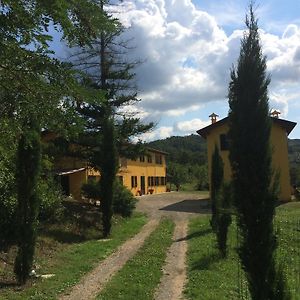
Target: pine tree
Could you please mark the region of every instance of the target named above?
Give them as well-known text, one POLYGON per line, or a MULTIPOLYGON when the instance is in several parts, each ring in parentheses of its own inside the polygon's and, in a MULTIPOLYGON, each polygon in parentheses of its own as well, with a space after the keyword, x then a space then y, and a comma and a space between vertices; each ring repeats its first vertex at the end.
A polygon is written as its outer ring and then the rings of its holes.
POLYGON ((87 46, 74 49, 74 54, 70 58, 75 68, 81 70, 84 75, 81 80, 83 85, 98 93, 98 98, 91 102, 85 100, 77 102, 77 109, 79 113, 85 121, 86 128, 80 139, 76 142, 85 147, 86 151, 85 155, 91 165, 102 172, 100 182, 102 197, 101 201, 103 225, 103 235, 107 237, 110 233, 112 210, 113 186, 112 184, 117 171, 117 162, 120 155, 130 157, 134 157, 137 152, 141 150, 141 143, 134 147, 130 141, 130 137, 136 136, 149 130, 154 124, 141 124, 140 119, 127 114, 122 108, 128 105, 134 104, 138 101, 136 88, 133 83, 134 75, 133 69, 137 63, 126 61, 127 52, 131 50, 127 42, 121 40, 121 35, 124 29, 120 22, 106 12, 104 5, 110 2, 102 0, 98 1, 94 0, 98 3, 101 10, 114 25, 110 30, 102 30, 100 37, 96 38, 87 46), (106 159, 99 159, 101 157, 106 159))
POLYGON ((242 240, 239 255, 246 274, 252 299, 258 300, 277 299, 277 286, 275 278, 279 278, 276 274, 274 254, 276 247, 276 240, 273 227, 273 220, 275 211, 276 197, 272 188, 272 176, 270 138, 271 123, 269 116, 269 110, 268 87, 270 79, 266 72, 266 58, 262 52, 257 21, 253 11, 253 4, 250 4, 250 11, 246 18, 246 25, 248 30, 241 42, 240 54, 237 66, 231 73, 231 81, 229 87, 229 124, 230 128, 229 135, 231 141, 230 152, 230 158, 233 174, 234 197, 238 215, 238 225, 240 229, 242 240))

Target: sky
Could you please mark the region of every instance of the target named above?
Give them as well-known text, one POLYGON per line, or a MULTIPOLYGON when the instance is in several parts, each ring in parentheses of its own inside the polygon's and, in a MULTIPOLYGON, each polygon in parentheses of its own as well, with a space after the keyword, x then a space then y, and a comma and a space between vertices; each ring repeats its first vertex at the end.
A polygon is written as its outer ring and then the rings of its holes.
MULTIPOLYGON (((245 27, 244 22, 249 0, 124 0, 118 17, 127 29, 124 38, 133 37, 135 47, 129 58, 138 58, 144 62, 135 69, 140 101, 137 106, 125 108, 134 112, 145 121, 154 121, 156 125, 155 129, 141 137, 146 141, 164 138, 175 135, 187 135, 195 132, 199 129, 210 124, 209 116, 213 111, 222 118, 227 116, 228 110, 228 101, 227 94, 231 68, 236 64, 239 55, 240 43, 245 27)), ((300 0, 257 0, 255 4, 257 16, 259 20, 260 34, 263 49, 263 53, 267 56, 267 70, 271 77, 271 83, 269 87, 270 108, 280 110, 280 117, 299 123, 290 135, 289 138, 300 138, 300 53, 300 0)))

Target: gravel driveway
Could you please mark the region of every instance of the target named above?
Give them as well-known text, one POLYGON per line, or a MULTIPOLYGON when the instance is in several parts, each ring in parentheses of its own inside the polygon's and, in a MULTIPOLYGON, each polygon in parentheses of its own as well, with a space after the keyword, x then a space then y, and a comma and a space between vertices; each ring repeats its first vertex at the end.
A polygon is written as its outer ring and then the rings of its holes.
POLYGON ((185 220, 199 215, 200 214, 206 214, 210 212, 210 208, 208 200, 208 193, 184 192, 168 192, 170 193, 165 193, 153 195, 145 195, 137 197, 138 201, 137 206, 137 211, 143 212, 147 214, 152 218, 171 217, 174 221, 181 220, 185 220))
POLYGON ((209 204, 207 198, 208 195, 202 195, 198 193, 178 192, 171 192, 155 195, 147 195, 138 197, 137 211, 145 213, 149 216, 149 221, 137 235, 128 240, 122 245, 111 255, 103 261, 92 271, 82 278, 82 280, 70 290, 62 294, 59 298, 61 300, 83 300, 94 299, 114 274, 123 267, 126 262, 133 256, 143 244, 145 239, 155 230, 161 218, 166 217, 170 218, 175 222, 175 227, 172 244, 168 251, 166 261, 162 271, 164 272, 160 283, 156 290, 155 295, 155 300, 174 300, 183 299, 182 293, 186 279, 186 266, 187 236, 188 220, 193 217, 209 213, 209 204))
POLYGON ((171 192, 157 195, 145 195, 138 198, 137 209, 139 211, 148 214, 151 220, 156 220, 165 217, 171 218, 175 223, 175 227, 172 244, 168 251, 166 261, 163 270, 163 275, 155 293, 155 300, 175 300, 184 299, 183 291, 186 280, 186 266, 187 238, 188 222, 190 218, 204 214, 210 213, 210 206, 207 198, 208 194, 181 192, 171 192))

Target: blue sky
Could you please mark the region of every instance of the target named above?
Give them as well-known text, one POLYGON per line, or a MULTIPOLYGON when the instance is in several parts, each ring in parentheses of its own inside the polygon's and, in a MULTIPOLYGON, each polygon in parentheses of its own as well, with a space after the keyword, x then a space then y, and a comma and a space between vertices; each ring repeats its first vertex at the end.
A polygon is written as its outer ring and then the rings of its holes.
MULTIPOLYGON (((146 61, 136 69, 139 96, 142 100, 138 106, 126 108, 147 121, 155 121, 158 125, 153 131, 142 137, 147 140, 163 138, 173 135, 187 135, 209 124, 208 114, 214 112, 224 118, 228 113, 227 96, 230 67, 236 63, 239 54, 240 40, 243 34, 245 14, 249 1, 242 0, 124 0, 121 7, 119 17, 127 28, 126 36, 134 37, 135 51, 131 55, 146 61)), ((260 27, 263 50, 268 59, 268 71, 271 75, 272 80, 269 91, 270 101, 270 107, 282 111, 281 117, 299 123, 290 135, 291 138, 300 138, 300 88, 299 82, 300 74, 300 13, 300 0, 257 0, 256 4, 260 27)))

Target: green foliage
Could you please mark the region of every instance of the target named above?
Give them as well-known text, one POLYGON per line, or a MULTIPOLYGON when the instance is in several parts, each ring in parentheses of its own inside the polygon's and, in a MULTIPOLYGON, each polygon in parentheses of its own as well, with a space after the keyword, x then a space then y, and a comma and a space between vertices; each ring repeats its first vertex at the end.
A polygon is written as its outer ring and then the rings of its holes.
POLYGON ((272 176, 270 138, 271 123, 269 116, 269 110, 268 87, 270 80, 266 73, 266 58, 262 53, 257 22, 253 12, 253 5, 251 1, 249 14, 246 19, 246 23, 248 30, 241 42, 241 47, 237 68, 232 70, 229 88, 229 104, 230 108, 229 115, 230 158, 233 174, 234 196, 238 214, 238 223, 241 230, 242 241, 239 253, 243 267, 246 272, 251 298, 257 300, 274 299, 276 288, 276 270, 274 256, 274 252, 276 248, 276 241, 273 229, 273 219, 277 199, 272 190, 271 184, 272 176))
POLYGON ((188 175, 187 171, 185 167, 179 164, 173 163, 169 163, 168 166, 167 173, 168 177, 168 181, 176 186, 177 192, 180 188, 180 186, 188 181, 188 175))
POLYGON ((168 162, 176 163, 184 165, 192 165, 192 166, 205 164, 207 160, 206 147, 206 142, 203 138, 198 135, 193 134, 191 135, 182 137, 176 136, 171 137, 161 140, 159 140, 148 143, 149 147, 152 147, 164 151, 168 153, 168 162))
POLYGON ((95 200, 97 199, 100 200, 101 194, 101 188, 99 182, 93 180, 83 184, 81 188, 81 189, 83 196, 89 199, 89 198, 95 200))
POLYGON ((40 199, 39 214, 38 218, 40 222, 52 222, 61 220, 63 216, 64 209, 62 203, 64 199, 63 192, 62 194, 61 188, 56 181, 51 177, 46 178, 41 178, 38 183, 37 189, 38 193, 40 199))
POLYGON ((207 190, 209 189, 208 174, 208 166, 206 163, 205 165, 197 166, 197 165, 193 167, 195 176, 198 179, 197 190, 207 190))
POLYGON ((210 189, 211 197, 211 209, 212 215, 211 220, 211 224, 213 231, 217 232, 217 203, 221 202, 222 193, 223 177, 223 172, 224 165, 221 157, 219 154, 219 150, 217 146, 216 144, 214 152, 212 156, 212 160, 211 165, 212 163, 211 179, 210 183, 211 185, 210 189))
MULTIPOLYGON (((49 235, 48 226, 42 230, 38 240, 36 255, 35 259, 41 268, 40 272, 46 274, 55 274, 55 276, 46 280, 34 280, 34 284, 29 284, 21 289, 17 289, 13 286, 9 285, 0 289, 0 299, 14 300, 35 299, 58 299, 60 294, 64 292, 68 292, 70 288, 80 281, 84 275, 93 270, 94 267, 114 252, 121 245, 128 239, 137 234, 145 224, 147 220, 145 216, 140 214, 134 214, 132 218, 114 218, 111 239, 103 241, 96 238, 79 243, 76 238, 66 243, 67 233, 74 237, 74 231, 69 232, 65 229, 73 228, 74 224, 64 220, 55 224, 56 232, 61 234, 63 240, 57 239, 56 235, 49 235)), ((89 214, 85 211, 76 212, 76 215, 80 214, 85 215, 87 219, 89 214)))
POLYGON ((136 199, 128 189, 116 180, 114 184, 114 188, 113 207, 113 211, 115 214, 119 214, 124 217, 130 217, 132 214, 135 208, 137 200, 136 199))
MULTIPOLYGON (((124 186, 116 179, 113 185, 113 193, 112 208, 114 214, 119 214, 124 217, 130 217, 134 211, 137 200, 128 189, 124 186)), ((97 181, 92 181, 87 183, 82 186, 82 191, 85 197, 96 200, 101 200, 101 185, 97 181)))
POLYGON ((37 190, 37 186, 40 169, 40 134, 39 127, 32 121, 33 123, 27 131, 22 135, 18 145, 17 166, 17 226, 18 250, 15 262, 15 271, 17 279, 20 284, 24 284, 29 276, 29 273, 32 267, 35 245, 37 230, 37 220, 39 205, 39 196, 37 190))
POLYGON ((218 248, 223 258, 227 256, 227 244, 228 230, 232 220, 231 216, 232 192, 231 184, 227 183, 223 183, 219 197, 217 198, 216 209, 216 232, 217 242, 218 248))

